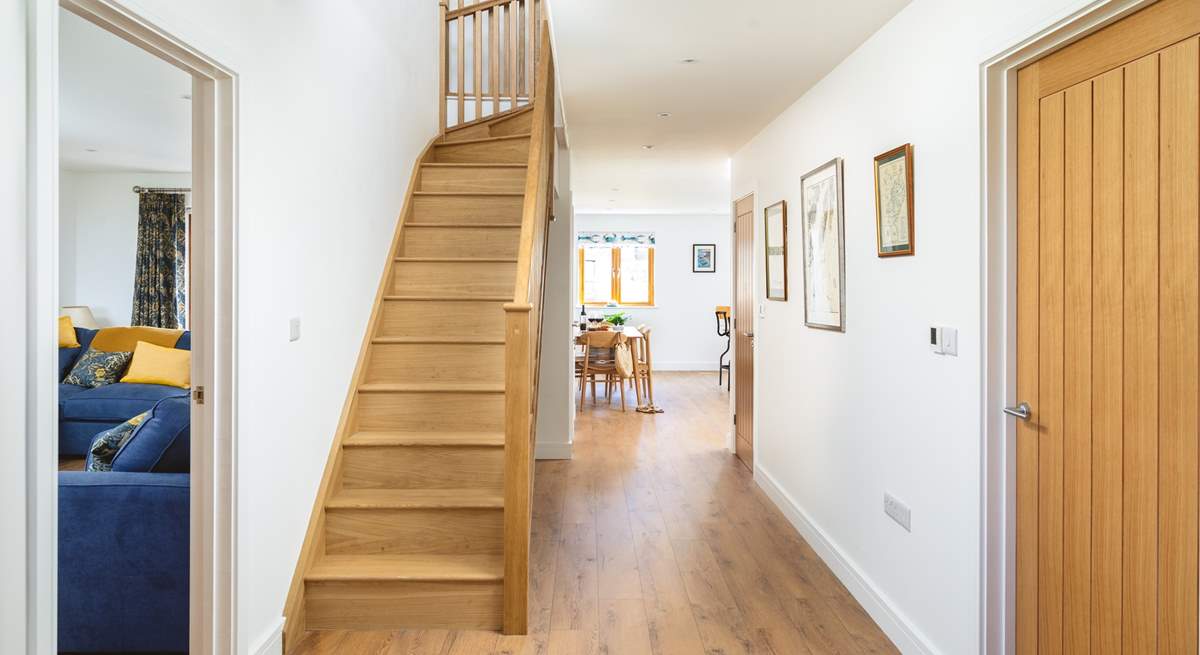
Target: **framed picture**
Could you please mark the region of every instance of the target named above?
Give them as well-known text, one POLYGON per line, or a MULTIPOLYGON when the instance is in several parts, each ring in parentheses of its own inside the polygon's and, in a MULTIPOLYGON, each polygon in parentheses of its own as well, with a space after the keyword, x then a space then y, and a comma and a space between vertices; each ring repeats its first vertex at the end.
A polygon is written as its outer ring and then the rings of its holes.
POLYGON ((836 158, 801 177, 801 191, 805 310, 805 325, 815 328, 845 331, 845 276, 843 198, 843 164, 841 158, 836 158))
POLYGON ((912 144, 906 144, 875 157, 874 164, 877 219, 877 249, 879 257, 914 255, 913 154, 912 144))
POLYGON ((716 269, 715 256, 715 244, 693 244, 692 249, 692 273, 714 273, 716 269))
POLYGON ((782 200, 764 209, 765 232, 766 296, 768 300, 786 301, 788 297, 787 262, 787 220, 786 201, 782 200))

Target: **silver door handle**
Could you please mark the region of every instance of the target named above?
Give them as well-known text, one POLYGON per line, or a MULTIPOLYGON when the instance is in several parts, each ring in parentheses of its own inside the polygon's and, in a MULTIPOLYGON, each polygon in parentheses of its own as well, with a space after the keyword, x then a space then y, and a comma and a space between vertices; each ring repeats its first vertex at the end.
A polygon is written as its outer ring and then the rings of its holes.
POLYGON ((1027 420, 1031 417, 1032 411, 1030 405, 1026 402, 1022 402, 1014 407, 1006 407, 1002 409, 1004 413, 1022 420, 1027 420))
POLYGON ((755 334, 751 331, 747 331, 743 334, 748 338, 754 338, 755 334))

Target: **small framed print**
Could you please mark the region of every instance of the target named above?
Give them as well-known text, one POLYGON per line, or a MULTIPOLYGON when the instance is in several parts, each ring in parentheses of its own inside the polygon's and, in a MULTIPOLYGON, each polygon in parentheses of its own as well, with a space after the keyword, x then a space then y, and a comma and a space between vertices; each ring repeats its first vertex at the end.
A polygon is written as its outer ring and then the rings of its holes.
POLYGON ((877 251, 879 257, 914 255, 913 148, 912 144, 906 144, 875 157, 874 163, 877 218, 877 251))
POLYGON ((715 273, 716 269, 715 256, 715 244, 693 244, 692 249, 692 273, 715 273))
POLYGON ((766 288, 766 299, 784 301, 788 300, 787 257, 787 218, 786 201, 782 200, 764 209, 765 232, 766 288))

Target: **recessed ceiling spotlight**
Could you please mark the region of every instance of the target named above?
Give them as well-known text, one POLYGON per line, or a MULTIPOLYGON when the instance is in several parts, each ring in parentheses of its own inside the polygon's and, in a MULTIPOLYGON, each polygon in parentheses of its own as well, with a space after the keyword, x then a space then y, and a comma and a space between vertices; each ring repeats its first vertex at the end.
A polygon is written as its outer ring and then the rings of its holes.
POLYGON ((669 112, 659 112, 657 115, 658 118, 664 118, 662 119, 669 118, 672 114, 669 112))
POLYGON ((86 147, 85 150, 87 152, 97 152, 98 150, 97 148, 93 147, 86 147))
POLYGON ((680 60, 680 63, 686 64, 690 64, 698 62, 697 61, 697 59, 693 57, 687 57, 680 60))
POLYGON ((192 100, 192 95, 190 94, 183 94, 179 97, 184 100, 192 100))
POLYGON ((655 146, 651 144, 645 144, 640 147, 645 150, 650 150, 654 149, 655 146))

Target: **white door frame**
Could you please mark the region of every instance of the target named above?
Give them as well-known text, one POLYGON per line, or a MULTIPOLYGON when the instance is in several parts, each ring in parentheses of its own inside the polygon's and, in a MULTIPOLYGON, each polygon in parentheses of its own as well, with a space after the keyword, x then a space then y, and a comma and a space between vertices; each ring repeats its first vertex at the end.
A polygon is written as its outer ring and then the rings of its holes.
POLYGON ((1000 410, 1007 404, 1015 404, 1016 358, 1016 142, 1016 70, 1151 3, 1155 0, 1096 0, 1032 26, 1030 36, 997 49, 980 64, 980 102, 982 123, 981 166, 983 314, 982 350, 984 354, 982 394, 981 521, 981 652, 995 655, 1015 653, 1015 611, 1016 441, 1015 426, 1000 410))
POLYGON ((61 6, 192 75, 192 167, 193 207, 191 305, 192 323, 202 328, 192 334, 192 383, 205 388, 205 403, 192 406, 190 517, 190 653, 236 653, 236 540, 235 377, 237 174, 237 73, 176 36, 180 33, 117 0, 29 0, 28 41, 30 92, 28 107, 29 171, 29 310, 27 391, 29 527, 27 596, 28 610, 28 654, 51 655, 57 651, 57 468, 58 448, 56 359, 58 300, 58 11, 61 6))

